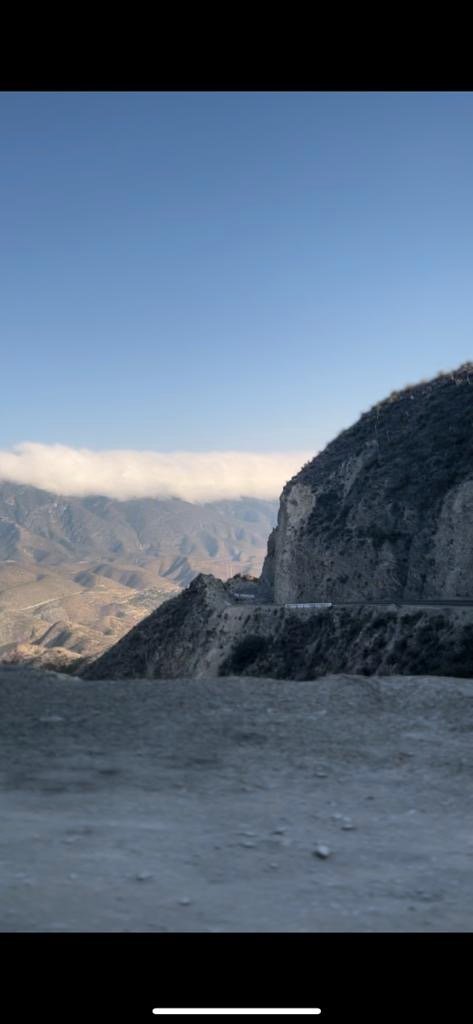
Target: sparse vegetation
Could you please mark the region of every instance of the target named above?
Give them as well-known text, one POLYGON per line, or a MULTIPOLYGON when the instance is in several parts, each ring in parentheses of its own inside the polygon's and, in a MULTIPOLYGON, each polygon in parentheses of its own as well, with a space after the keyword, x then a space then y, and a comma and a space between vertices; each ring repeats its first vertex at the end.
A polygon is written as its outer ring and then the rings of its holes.
POLYGON ((229 657, 222 667, 221 674, 243 674, 247 668, 251 665, 262 655, 266 653, 269 642, 267 638, 256 634, 250 634, 235 645, 229 657))
POLYGON ((473 677, 473 623, 459 625, 450 615, 426 610, 407 615, 393 609, 382 612, 367 608, 360 610, 332 609, 304 618, 286 612, 279 628, 270 638, 253 634, 238 642, 220 668, 220 675, 239 674, 278 678, 313 679, 326 674, 353 672, 366 675, 377 674, 395 674, 473 677))

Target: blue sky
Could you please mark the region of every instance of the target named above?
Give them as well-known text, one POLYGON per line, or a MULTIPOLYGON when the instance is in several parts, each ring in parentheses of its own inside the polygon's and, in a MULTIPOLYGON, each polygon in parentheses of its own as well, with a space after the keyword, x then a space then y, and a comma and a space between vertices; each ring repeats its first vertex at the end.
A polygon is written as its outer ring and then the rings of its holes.
POLYGON ((473 94, 448 93, 4 93, 0 95, 0 330, 3 377, 0 429, 0 449, 24 441, 101 449, 281 451, 315 451, 368 407, 394 389, 472 358, 473 294, 473 94))

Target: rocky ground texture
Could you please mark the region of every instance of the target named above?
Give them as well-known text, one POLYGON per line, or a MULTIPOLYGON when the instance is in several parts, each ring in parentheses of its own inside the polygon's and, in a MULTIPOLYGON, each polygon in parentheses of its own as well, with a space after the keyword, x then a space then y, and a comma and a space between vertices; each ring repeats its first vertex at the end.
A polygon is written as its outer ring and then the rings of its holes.
POLYGON ((332 675, 310 682, 233 678, 164 681, 94 682, 17 667, 0 667, 0 761, 2 830, 0 840, 1 931, 294 932, 471 931, 473 923, 473 804, 471 730, 473 723, 473 679, 332 675))

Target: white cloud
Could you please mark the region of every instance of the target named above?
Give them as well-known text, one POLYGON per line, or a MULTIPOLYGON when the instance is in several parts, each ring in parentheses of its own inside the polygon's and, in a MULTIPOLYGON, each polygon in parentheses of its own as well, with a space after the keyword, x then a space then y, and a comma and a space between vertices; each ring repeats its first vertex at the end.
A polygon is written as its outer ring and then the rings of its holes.
POLYGON ((138 497, 177 497, 192 502, 237 498, 244 496, 273 499, 279 496, 284 485, 314 453, 302 452, 263 453, 230 451, 192 452, 179 451, 168 453, 126 450, 94 451, 63 446, 26 442, 14 447, 12 451, 0 451, 0 479, 34 486, 60 494, 81 496, 99 494, 119 499, 138 497))

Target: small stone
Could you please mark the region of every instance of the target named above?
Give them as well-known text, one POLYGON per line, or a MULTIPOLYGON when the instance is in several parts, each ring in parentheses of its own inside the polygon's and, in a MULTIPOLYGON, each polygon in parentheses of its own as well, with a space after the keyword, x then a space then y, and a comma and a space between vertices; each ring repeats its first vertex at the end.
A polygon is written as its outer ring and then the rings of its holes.
POLYGON ((353 823, 351 818, 347 817, 343 818, 342 825, 342 830, 351 830, 355 829, 355 825, 353 823))
POLYGON ((240 845, 245 848, 253 848, 257 845, 256 844, 250 841, 243 841, 240 845))
POLYGON ((146 872, 142 872, 138 873, 134 876, 136 881, 144 882, 147 881, 151 880, 153 877, 152 873, 146 872))
POLYGON ((321 859, 326 859, 331 856, 331 851, 329 847, 323 844, 319 844, 314 851, 314 855, 321 859))
POLYGON ((328 777, 328 773, 324 771, 320 770, 318 770, 315 772, 315 776, 319 778, 326 778, 328 777))
POLYGON ((189 906, 192 902, 190 898, 186 897, 184 897, 179 899, 179 904, 183 906, 189 906))
POLYGON ((287 829, 283 827, 277 827, 279 828, 275 828, 272 832, 272 834, 277 835, 283 835, 286 833, 287 829))
POLYGON ((275 862, 271 862, 269 866, 270 866, 271 869, 277 869, 279 865, 275 862))

